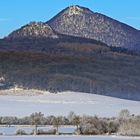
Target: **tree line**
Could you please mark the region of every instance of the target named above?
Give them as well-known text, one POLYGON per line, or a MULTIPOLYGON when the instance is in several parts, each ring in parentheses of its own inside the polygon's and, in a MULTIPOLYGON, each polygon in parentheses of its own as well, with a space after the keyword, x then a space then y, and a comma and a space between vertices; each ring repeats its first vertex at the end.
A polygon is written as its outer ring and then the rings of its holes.
MULTIPOLYGON (((123 110, 121 110, 118 116, 118 117, 107 118, 103 118, 96 116, 83 115, 83 116, 78 115, 73 112, 71 112, 66 116, 57 116, 51 115, 46 117, 45 115, 40 112, 38 113, 33 113, 29 116, 27 116, 22 118, 6 116, 4 117, 0 117, 0 125, 8 125, 10 128, 10 125, 33 125, 34 127, 34 134, 60 134, 59 131, 59 127, 66 125, 71 125, 75 126, 75 130, 74 134, 89 135, 102 135, 107 134, 109 135, 114 134, 132 136, 140 136, 140 115, 129 114, 131 113, 126 109, 123 110), (54 129, 53 130, 49 130, 49 132, 37 129, 37 127, 43 125, 52 125, 54 129)), ((18 130, 17 133, 18 134, 27 134, 22 130, 18 130)))

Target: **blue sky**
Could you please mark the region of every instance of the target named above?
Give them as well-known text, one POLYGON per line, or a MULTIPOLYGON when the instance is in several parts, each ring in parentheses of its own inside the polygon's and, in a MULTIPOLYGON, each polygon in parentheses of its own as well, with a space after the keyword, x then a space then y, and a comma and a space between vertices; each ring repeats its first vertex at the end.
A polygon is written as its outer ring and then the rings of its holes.
POLYGON ((1 38, 7 35, 12 31, 20 27, 25 24, 29 23, 31 21, 46 21, 48 20, 55 15, 60 11, 66 7, 72 5, 79 5, 90 8, 93 11, 101 13, 116 19, 134 27, 138 29, 140 29, 140 0, 0 0, 0 38, 1 38))

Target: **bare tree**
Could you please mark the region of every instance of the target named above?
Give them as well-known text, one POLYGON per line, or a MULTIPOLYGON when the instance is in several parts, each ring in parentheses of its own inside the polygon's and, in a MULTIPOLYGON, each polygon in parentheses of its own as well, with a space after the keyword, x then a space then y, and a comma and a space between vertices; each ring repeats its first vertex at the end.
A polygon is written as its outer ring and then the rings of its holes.
POLYGON ((72 124, 73 119, 76 114, 72 111, 70 112, 69 113, 67 117, 69 121, 70 124, 72 124))
POLYGON ((56 117, 54 117, 53 122, 54 127, 56 127, 56 134, 58 135, 59 134, 59 130, 58 130, 60 126, 61 124, 62 126, 62 117, 60 116, 56 117))
POLYGON ((124 109, 122 110, 121 110, 119 114, 119 118, 123 120, 124 119, 126 119, 130 117, 130 113, 129 110, 125 109, 124 109))
POLYGON ((81 120, 80 116, 76 115, 74 115, 72 122, 72 124, 76 126, 77 129, 76 129, 78 133, 79 129, 80 121, 81 120))
POLYGON ((31 113, 30 119, 31 117, 31 124, 35 126, 34 131, 34 135, 38 134, 37 133, 37 125, 41 124, 41 122, 44 116, 45 115, 40 112, 38 114, 37 112, 32 114, 31 113))

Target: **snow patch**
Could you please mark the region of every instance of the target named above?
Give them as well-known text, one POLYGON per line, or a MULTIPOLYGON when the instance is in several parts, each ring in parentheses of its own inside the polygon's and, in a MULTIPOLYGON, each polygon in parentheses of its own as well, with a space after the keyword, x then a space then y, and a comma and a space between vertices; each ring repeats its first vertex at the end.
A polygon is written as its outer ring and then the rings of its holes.
POLYGON ((82 10, 79 6, 74 5, 74 6, 69 7, 68 14, 69 16, 74 15, 79 15, 83 12, 83 8, 82 10))

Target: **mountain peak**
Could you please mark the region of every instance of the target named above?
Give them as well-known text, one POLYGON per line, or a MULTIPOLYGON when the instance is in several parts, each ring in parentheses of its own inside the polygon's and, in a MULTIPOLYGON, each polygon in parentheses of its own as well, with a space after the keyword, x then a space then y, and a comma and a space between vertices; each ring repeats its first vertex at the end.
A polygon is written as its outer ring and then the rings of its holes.
POLYGON ((72 5, 63 10, 64 14, 67 14, 68 16, 77 15, 81 15, 87 13, 93 13, 90 9, 77 5, 72 5))
POLYGON ((71 5, 73 6, 68 7, 68 14, 71 15, 78 15, 82 13, 84 11, 83 8, 79 7, 81 6, 75 5, 71 5))
POLYGON ((59 37, 57 35, 49 25, 45 23, 41 22, 30 22, 30 23, 24 26, 23 26, 19 29, 11 33, 8 37, 9 38, 15 39, 18 38, 43 38, 48 37, 55 38, 59 37))

